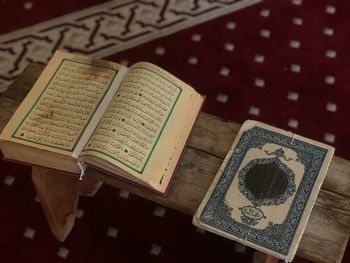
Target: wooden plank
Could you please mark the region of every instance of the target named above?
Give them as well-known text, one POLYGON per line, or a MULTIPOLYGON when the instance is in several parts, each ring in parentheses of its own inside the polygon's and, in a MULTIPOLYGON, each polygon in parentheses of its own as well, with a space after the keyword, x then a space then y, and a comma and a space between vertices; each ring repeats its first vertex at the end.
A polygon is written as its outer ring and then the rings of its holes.
MULTIPOLYGON (((228 151, 232 143, 234 138, 239 130, 241 125, 224 119, 207 114, 201 113, 195 126, 188 147, 200 150, 223 159, 228 151)), ((44 68, 44 65, 35 63, 29 63, 23 73, 18 76, 18 77, 8 89, 5 93, 1 94, 0 99, 0 108, 2 109, 0 119, 0 130, 2 130, 19 104, 15 101, 22 101, 44 68)), ((335 156, 332 161, 324 183, 322 188, 348 196, 350 196, 350 161, 335 156)))
POLYGON ((44 69, 45 65, 37 63, 29 63, 29 64, 24 70, 9 87, 6 91, 1 94, 3 96, 14 99, 15 100, 22 101, 25 97, 39 76, 43 69, 44 69))
POLYGON ((36 63, 29 63, 25 69, 8 88, 6 91, 0 94, 0 108, 1 112, 0 117, 0 130, 1 132, 13 114, 16 110, 20 103, 25 97, 38 78, 43 69, 44 69, 45 65, 36 63))
POLYGON ((3 97, 5 96, 0 96, 0 131, 2 131, 5 126, 10 119, 13 114, 16 110, 20 103, 20 102, 11 98, 3 97))
POLYGON ((74 225, 79 195, 78 190, 79 186, 79 182, 76 178, 69 176, 63 176, 58 172, 33 166, 32 171, 32 180, 39 198, 51 231, 59 241, 64 241, 74 225))
POLYGON ((325 190, 321 189, 307 225, 297 252, 298 255, 316 262, 340 262, 344 253, 349 236, 350 216, 350 198, 325 190))
MULTIPOLYGON (((330 263, 340 262, 345 250, 347 241, 350 234, 350 198, 346 196, 323 189, 321 189, 312 212, 304 234, 297 252, 298 255, 313 261, 318 262, 330 263)), ((113 178, 97 170, 89 169, 87 171, 90 175, 103 180, 102 181, 120 189, 124 189, 132 193, 160 204, 177 210, 190 215, 194 214, 221 163, 221 159, 204 152, 187 148, 177 171, 169 193, 166 197, 162 197, 145 190, 119 179, 113 178)))
POLYGON ((188 147, 203 151, 209 153, 222 159, 224 159, 232 144, 235 137, 240 129, 241 125, 218 117, 201 112, 192 131, 191 138, 187 146, 188 147))
MULTIPOLYGON (((241 125, 240 124, 225 120, 202 112, 193 130, 191 138, 189 142, 188 147, 206 152, 223 159, 230 148, 235 136, 239 130, 241 125)), ((350 197, 350 161, 344 159, 336 156, 332 160, 324 182, 322 188, 350 197)))
POLYGON ((276 258, 270 255, 268 255, 260 251, 255 251, 253 257, 253 263, 278 263, 279 260, 276 258))
POLYGON ((94 196, 101 185, 101 183, 93 178, 88 176, 83 180, 77 180, 77 178, 70 176, 66 176, 58 171, 53 170, 40 167, 32 167, 32 180, 39 198, 51 231, 59 241, 64 241, 74 226, 77 207, 80 195, 94 196))
MULTIPOLYGON (((201 113, 195 127, 187 148, 181 161, 167 198, 161 197, 117 179, 113 179, 109 176, 91 168, 87 170, 88 175, 119 188, 124 189, 148 199, 191 215, 194 213, 223 159, 230 147, 241 125, 207 114, 201 113)), ((340 262, 350 233, 350 162, 338 157, 334 157, 319 195, 299 247, 297 254, 310 260, 321 262, 340 262)), ((18 105, 15 92, 8 91, 5 97, 0 95, 0 107, 2 111, 0 119, 0 129, 1 131, 18 105)), ((17 89, 22 87, 25 91, 19 94, 22 99, 32 85, 31 81, 26 81, 28 73, 23 73, 20 79, 20 83, 15 82, 13 87, 17 89)), ((31 73, 32 82, 40 74, 41 68, 26 71, 31 73)))
POLYGON ((335 156, 334 156, 332 160, 324 182, 322 186, 322 188, 345 196, 350 197, 350 161, 346 160, 346 159, 335 156))
POLYGON ((180 211, 189 215, 193 215, 209 186, 216 172, 221 164, 222 160, 205 152, 187 148, 181 160, 172 183, 170 190, 166 197, 151 193, 147 190, 139 187, 90 167, 87 169, 86 174, 91 176, 115 187, 126 190, 137 195, 163 205, 180 211))

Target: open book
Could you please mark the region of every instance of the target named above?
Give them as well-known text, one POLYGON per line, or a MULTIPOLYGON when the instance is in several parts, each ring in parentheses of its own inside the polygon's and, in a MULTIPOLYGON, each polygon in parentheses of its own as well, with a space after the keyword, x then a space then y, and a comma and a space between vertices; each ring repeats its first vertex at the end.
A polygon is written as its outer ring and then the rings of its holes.
POLYGON ((158 192, 165 193, 184 147, 202 105, 204 98, 188 85, 155 65, 144 62, 137 63, 127 68, 116 63, 98 60, 83 56, 57 51, 52 58, 31 90, 0 135, 0 146, 5 158, 77 174, 82 174, 87 164, 101 169, 111 174, 120 176, 158 192))
POLYGON ((334 148, 325 144, 255 121, 248 120, 243 124, 228 153, 193 218, 193 223, 199 227, 227 238, 232 239, 281 259, 291 262, 294 256, 321 186, 334 153, 334 148))

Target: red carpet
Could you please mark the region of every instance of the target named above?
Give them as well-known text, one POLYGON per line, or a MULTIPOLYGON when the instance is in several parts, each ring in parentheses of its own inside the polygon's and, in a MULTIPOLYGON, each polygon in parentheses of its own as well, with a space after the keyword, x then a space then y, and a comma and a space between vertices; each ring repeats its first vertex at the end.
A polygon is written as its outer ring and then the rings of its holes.
MULTIPOLYGON (((350 110, 350 73, 350 53, 348 46, 350 39, 350 3, 338 0, 286 1, 267 0, 261 3, 145 44, 110 56, 106 59, 131 63, 144 60, 160 65, 185 81, 207 96, 204 111, 238 122, 248 119, 256 119, 335 146, 337 155, 350 160, 350 127, 348 114, 350 110)), ((39 203, 35 201, 35 192, 30 180, 30 173, 27 167, 1 162, 0 209, 0 262, 61 262, 65 256, 65 262, 228 262, 251 262, 252 251, 248 249, 243 253, 238 252, 242 247, 231 241, 206 233, 199 233, 191 224, 191 218, 172 210, 160 208, 155 204, 131 195, 108 186, 103 186, 95 198, 82 198, 80 204, 81 216, 67 241, 63 243, 57 242, 50 233, 39 203)), ((97 3, 91 0, 71 5, 71 1, 62 1, 54 8, 35 0, 30 11, 23 9, 24 1, 9 1, 0 2, 1 22, 0 29, 3 33, 97 3)), ((349 247, 342 263, 350 262, 349 247)), ((297 258, 293 262, 299 263, 308 261, 297 258)))
POLYGON ((56 1, 53 7, 53 3, 49 1, 41 1, 35 0, 31 1, 17 0, 2 0, 0 3, 0 17, 2 23, 0 23, 0 34, 8 33, 14 30, 34 25, 34 24, 45 21, 49 19, 55 18, 73 12, 101 3, 109 2, 105 0, 78 0, 72 1, 66 0, 56 1))

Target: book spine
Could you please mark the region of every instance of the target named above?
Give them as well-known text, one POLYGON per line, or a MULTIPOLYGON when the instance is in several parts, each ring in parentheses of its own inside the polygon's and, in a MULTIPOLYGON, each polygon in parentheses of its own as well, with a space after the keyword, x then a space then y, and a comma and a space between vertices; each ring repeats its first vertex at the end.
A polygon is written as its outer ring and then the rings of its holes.
POLYGON ((81 152, 92 135, 104 113, 120 86, 124 77, 127 74, 128 70, 126 67, 122 67, 118 72, 113 81, 109 89, 105 95, 90 121, 79 140, 77 144, 72 153, 72 156, 77 160, 77 164, 80 170, 80 181, 85 173, 86 168, 86 164, 79 160, 78 159, 81 152))
POLYGON ((73 151, 72 156, 77 159, 83 149, 93 133, 99 122, 99 121, 113 98, 119 87, 124 77, 127 73, 128 69, 126 67, 122 67, 118 72, 111 85, 109 89, 105 95, 90 121, 79 140, 76 146, 73 151))

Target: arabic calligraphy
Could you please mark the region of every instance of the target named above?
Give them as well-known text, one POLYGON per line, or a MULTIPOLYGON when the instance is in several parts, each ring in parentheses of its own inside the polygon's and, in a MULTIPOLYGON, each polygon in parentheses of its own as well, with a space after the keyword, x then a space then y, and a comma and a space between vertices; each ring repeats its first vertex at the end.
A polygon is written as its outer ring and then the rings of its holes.
POLYGON ((116 70, 111 69, 68 60, 63 60, 60 66, 51 80, 31 110, 15 133, 15 137, 34 142, 67 150, 72 150, 81 133, 96 109, 101 99, 109 87, 111 82, 116 74, 116 70))
POLYGON ((148 69, 139 67, 135 67, 130 69, 124 81, 112 100, 101 120, 94 134, 91 138, 85 150, 94 150, 114 156, 119 161, 139 172, 143 170, 151 153, 174 106, 178 97, 181 93, 181 89, 160 75, 148 69))

